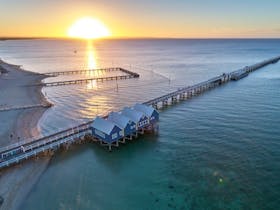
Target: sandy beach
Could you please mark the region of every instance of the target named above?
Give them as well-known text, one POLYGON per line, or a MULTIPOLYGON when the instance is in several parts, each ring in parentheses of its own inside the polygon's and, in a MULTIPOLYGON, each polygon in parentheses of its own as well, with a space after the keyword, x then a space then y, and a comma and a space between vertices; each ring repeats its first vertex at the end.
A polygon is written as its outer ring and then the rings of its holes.
MULTIPOLYGON (((8 64, 0 60, 0 107, 18 106, 42 103, 48 103, 42 94, 40 86, 29 86, 32 84, 40 83, 46 76, 20 69, 20 66, 8 64)), ((4 200, 1 206, 0 203, 0 209, 8 210, 19 209, 21 203, 27 195, 42 173, 46 168, 50 158, 48 157, 26 161, 12 168, 5 169, 0 172, 0 195, 4 200)), ((20 110, 16 110, 0 112, 0 147, 6 146, 28 138, 37 137, 40 133, 37 126, 37 123, 47 108, 32 108, 34 109, 20 110)))

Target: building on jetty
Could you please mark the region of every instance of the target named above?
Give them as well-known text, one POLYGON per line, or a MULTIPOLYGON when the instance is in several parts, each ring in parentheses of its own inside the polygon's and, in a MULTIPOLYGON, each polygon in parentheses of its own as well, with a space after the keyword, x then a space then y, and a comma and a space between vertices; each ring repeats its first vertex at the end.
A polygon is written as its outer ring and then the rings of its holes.
POLYGON ((133 106, 133 109, 144 113, 148 119, 149 120, 149 124, 153 124, 157 122, 159 119, 159 114, 152 106, 148 106, 143 104, 141 104, 138 103, 133 106))
POLYGON ((122 129, 122 134, 124 137, 123 141, 125 142, 125 140, 129 135, 129 139, 132 139, 132 137, 136 132, 136 123, 131 120, 127 117, 121 114, 122 113, 115 112, 111 112, 108 116, 108 120, 116 124, 116 125, 122 129))
POLYGON ((246 67, 244 68, 239 70, 232 73, 230 79, 235 81, 239 80, 249 75, 249 73, 246 69, 246 67))
POLYGON ((126 107, 120 113, 115 112, 111 112, 106 118, 106 119, 98 117, 95 118, 91 126, 92 134, 95 140, 100 142, 104 146, 108 146, 110 151, 112 148, 112 146, 119 146, 119 142, 124 144, 127 139, 132 140, 133 137, 138 137, 138 134, 144 134, 145 131, 157 131, 158 127, 157 123, 159 119, 159 115, 157 111, 153 107, 141 104, 137 104, 132 108, 126 107))
POLYGON ((128 107, 125 107, 121 112, 122 115, 124 115, 134 122, 136 125, 136 129, 139 130, 144 128, 149 124, 149 120, 147 116, 142 112, 138 111, 128 107))
POLYGON ((110 148, 108 149, 111 149, 111 144, 118 142, 119 139, 123 138, 122 129, 118 126, 112 122, 108 120, 98 117, 96 117, 92 124, 91 131, 92 129, 92 136, 93 136, 101 141, 101 143, 103 143, 108 144, 110 148))

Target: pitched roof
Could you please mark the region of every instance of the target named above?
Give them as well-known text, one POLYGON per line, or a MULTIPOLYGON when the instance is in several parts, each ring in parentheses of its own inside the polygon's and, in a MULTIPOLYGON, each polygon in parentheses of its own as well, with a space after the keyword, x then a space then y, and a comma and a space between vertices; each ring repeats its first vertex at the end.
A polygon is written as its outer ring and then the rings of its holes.
POLYGON ((108 117, 108 120, 111 121, 117 125, 121 128, 124 129, 127 125, 129 123, 130 119, 124 115, 121 114, 116 112, 111 112, 108 117))
POLYGON ((136 123, 140 121, 140 120, 143 116, 144 115, 143 113, 136 110, 130 109, 132 108, 125 107, 121 112, 121 113, 129 118, 134 122, 136 122, 136 123))
POLYGON ((110 135, 110 134, 116 125, 113 123, 109 121, 99 117, 96 117, 92 125, 92 127, 109 135, 110 135))
POLYGON ((135 104, 133 108, 138 111, 140 111, 144 113, 146 115, 150 117, 153 113, 155 110, 153 107, 142 104, 136 103, 138 104, 135 104))

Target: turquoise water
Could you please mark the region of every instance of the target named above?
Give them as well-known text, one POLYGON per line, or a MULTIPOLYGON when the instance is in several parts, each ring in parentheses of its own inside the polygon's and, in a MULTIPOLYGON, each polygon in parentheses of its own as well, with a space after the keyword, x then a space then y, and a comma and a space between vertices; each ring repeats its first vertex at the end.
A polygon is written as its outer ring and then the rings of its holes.
MULTIPOLYGON (((114 209, 118 210, 133 209, 279 209, 280 203, 280 105, 280 63, 264 68, 237 82, 232 82, 202 95, 168 108, 160 113, 160 131, 158 136, 146 135, 110 153, 98 145, 91 143, 72 147, 69 151, 60 151, 55 155, 46 171, 27 197, 22 209, 30 210, 51 209, 114 209)), ((279 54, 280 40, 217 40, 211 41, 183 40, 175 42, 161 40, 147 43, 139 40, 128 44, 115 42, 111 47, 107 46, 104 50, 110 54, 118 50, 121 58, 135 64, 139 59, 148 66, 152 63, 158 64, 157 73, 173 77, 170 85, 162 77, 154 75, 154 79, 161 82, 144 86, 149 77, 149 73, 137 82, 133 88, 129 82, 136 83, 135 81, 126 81, 124 85, 130 85, 131 90, 116 92, 110 89, 110 83, 86 94, 99 94, 112 100, 109 107, 117 109, 126 103, 133 103, 133 100, 141 100, 136 89, 146 99, 179 87, 197 82, 223 72, 228 72, 235 69, 279 54), (130 59, 131 54, 138 54, 130 59), (130 98, 133 93, 137 96, 130 98), (127 102, 123 101, 127 96, 127 102), (143 47, 147 46, 146 52, 143 47)), ((50 110, 41 122, 46 131, 51 128, 48 122, 59 123, 52 116, 57 112, 50 110)), ((59 94, 65 94, 63 89, 52 90, 47 93, 55 97, 59 94)), ((83 101, 83 97, 74 95, 77 99, 77 105, 83 101)), ((64 106, 66 110, 61 116, 71 110, 66 102, 64 106)), ((100 107, 104 102, 104 109, 107 110, 108 102, 101 101, 100 107)), ((58 100, 58 111, 63 103, 58 100)), ((79 115, 79 119, 86 118, 85 115, 79 115)), ((81 87, 77 87, 78 91, 86 90, 81 87)), ((76 105, 74 100, 72 107, 74 110, 76 105)), ((28 62, 22 58, 22 62, 28 62)))

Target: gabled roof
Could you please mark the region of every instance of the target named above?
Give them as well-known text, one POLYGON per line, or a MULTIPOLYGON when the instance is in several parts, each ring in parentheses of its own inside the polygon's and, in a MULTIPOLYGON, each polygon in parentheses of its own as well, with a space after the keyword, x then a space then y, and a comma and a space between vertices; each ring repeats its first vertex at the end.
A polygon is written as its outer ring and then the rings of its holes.
POLYGON ((110 135, 112 131, 116 125, 116 124, 113 123, 109 121, 99 117, 96 117, 92 125, 92 127, 109 135, 110 135))
POLYGON ((132 108, 125 107, 121 112, 121 113, 129 118, 134 122, 136 122, 136 123, 140 121, 140 120, 144 115, 143 113, 136 110, 130 109, 132 108))
POLYGON ((153 107, 142 104, 136 103, 138 104, 135 104, 133 108, 138 111, 140 111, 144 113, 146 115, 150 117, 153 113, 155 110, 153 107))
POLYGON ((130 119, 124 115, 121 114, 116 112, 111 112, 108 117, 108 121, 112 121, 114 123, 119 127, 123 129, 127 126, 128 123, 129 125, 130 119))

